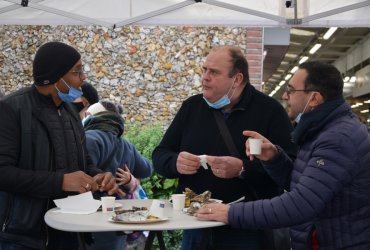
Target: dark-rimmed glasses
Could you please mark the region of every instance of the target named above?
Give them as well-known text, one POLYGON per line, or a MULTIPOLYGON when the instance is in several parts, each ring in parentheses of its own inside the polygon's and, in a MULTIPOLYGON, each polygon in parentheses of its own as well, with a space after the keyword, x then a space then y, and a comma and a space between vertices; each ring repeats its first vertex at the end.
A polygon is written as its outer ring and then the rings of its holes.
POLYGON ((80 70, 74 70, 69 72, 74 73, 76 73, 77 75, 77 72, 79 77, 82 81, 83 79, 86 74, 86 72, 82 69, 80 70))
POLYGON ((293 94, 298 91, 303 91, 305 92, 316 91, 312 89, 295 89, 289 86, 286 86, 285 90, 285 94, 286 92, 287 96, 291 96, 289 95, 293 94))

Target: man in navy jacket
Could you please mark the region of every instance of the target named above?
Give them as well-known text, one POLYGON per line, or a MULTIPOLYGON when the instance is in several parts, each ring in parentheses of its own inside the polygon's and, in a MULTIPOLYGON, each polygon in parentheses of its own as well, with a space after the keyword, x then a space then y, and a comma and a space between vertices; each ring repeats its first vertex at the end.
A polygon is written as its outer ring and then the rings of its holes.
POLYGON ((200 209, 197 217, 227 222, 233 227, 242 228, 273 228, 291 226, 291 236, 293 249, 318 249, 322 250, 347 249, 361 250, 370 249, 370 138, 366 128, 352 112, 350 107, 342 97, 343 82, 340 72, 333 66, 318 62, 308 62, 300 65, 298 70, 291 79, 283 97, 287 102, 289 116, 298 122, 293 134, 293 139, 300 147, 296 160, 292 161, 280 147, 273 144, 267 139, 255 131, 244 131, 245 136, 263 139, 262 152, 260 156, 253 156, 249 154, 249 143, 246 141, 247 153, 251 158, 256 157, 263 161, 265 169, 273 179, 288 191, 276 198, 231 205, 207 205, 200 209))

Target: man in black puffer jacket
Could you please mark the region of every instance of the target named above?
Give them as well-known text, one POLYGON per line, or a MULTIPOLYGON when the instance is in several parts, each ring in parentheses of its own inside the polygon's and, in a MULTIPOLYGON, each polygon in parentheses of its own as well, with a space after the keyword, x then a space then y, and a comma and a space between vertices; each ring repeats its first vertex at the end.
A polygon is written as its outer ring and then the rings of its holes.
POLYGON ((103 173, 92 164, 86 152, 85 135, 78 114, 70 103, 82 94, 80 87, 86 76, 82 69, 81 55, 71 46, 58 42, 49 42, 40 47, 35 56, 33 64, 33 72, 34 84, 30 87, 23 88, 3 98, 0 102, 0 223, 0 249, 4 250, 11 249, 78 249, 78 243, 75 234, 54 230, 46 226, 43 218, 46 211, 53 206, 53 199, 66 197, 68 195, 98 190, 100 184, 100 191, 106 191, 110 194, 117 193, 118 187, 110 172, 103 173))

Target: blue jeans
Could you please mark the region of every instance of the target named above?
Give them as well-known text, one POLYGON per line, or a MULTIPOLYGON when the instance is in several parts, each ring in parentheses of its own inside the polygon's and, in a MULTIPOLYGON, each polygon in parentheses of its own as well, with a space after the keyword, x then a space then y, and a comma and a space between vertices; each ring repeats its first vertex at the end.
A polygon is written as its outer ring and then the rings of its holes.
POLYGON ((249 250, 262 250, 261 244, 262 236, 263 234, 259 231, 254 231, 238 229, 232 229, 226 226, 209 229, 204 229, 184 230, 183 233, 183 238, 181 248, 181 250, 195 250, 200 249, 201 244, 204 234, 210 229, 208 240, 207 249, 218 250, 216 249, 249 250))

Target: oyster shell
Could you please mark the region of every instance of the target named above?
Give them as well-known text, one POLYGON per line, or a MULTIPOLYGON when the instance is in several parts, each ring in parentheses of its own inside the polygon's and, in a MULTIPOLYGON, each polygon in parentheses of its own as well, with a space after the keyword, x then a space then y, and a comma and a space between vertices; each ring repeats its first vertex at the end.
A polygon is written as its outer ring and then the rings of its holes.
POLYGON ((210 191, 207 191, 203 192, 203 193, 196 196, 190 199, 191 202, 194 202, 207 203, 211 197, 211 193, 210 191))
POLYGON ((183 193, 185 194, 186 198, 190 200, 196 196, 197 196, 197 194, 189 188, 185 188, 185 191, 183 193))
POLYGON ((198 202, 192 202, 189 207, 188 209, 187 207, 186 213, 192 215, 201 207, 201 204, 198 202))
POLYGON ((132 206, 132 209, 123 209, 115 210, 115 215, 111 218, 115 221, 133 221, 131 222, 140 221, 144 221, 148 218, 149 214, 149 211, 147 207, 140 207, 132 206))
POLYGON ((204 203, 208 202, 208 201, 211 197, 211 193, 210 191, 206 191, 201 194, 197 194, 189 188, 185 188, 185 192, 183 192, 185 195, 187 197, 185 198, 190 200, 190 202, 197 202, 204 203))
POLYGON ((195 193, 195 192, 188 188, 185 188, 185 192, 183 192, 188 200, 190 201, 190 205, 187 209, 186 207, 186 213, 192 215, 204 204, 210 202, 211 194, 211 192, 210 191, 206 191, 199 195, 195 193))

